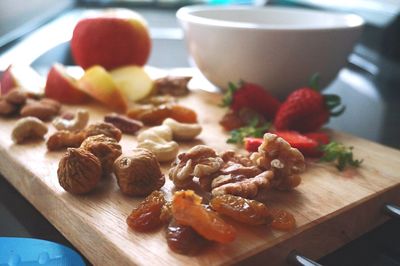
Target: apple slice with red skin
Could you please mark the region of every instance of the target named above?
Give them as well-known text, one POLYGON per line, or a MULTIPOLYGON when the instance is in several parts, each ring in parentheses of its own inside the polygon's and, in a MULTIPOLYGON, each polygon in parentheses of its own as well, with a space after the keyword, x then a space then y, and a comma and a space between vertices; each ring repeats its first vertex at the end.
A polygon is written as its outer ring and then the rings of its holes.
POLYGON ((80 104, 86 102, 90 99, 89 96, 78 87, 77 79, 71 75, 63 65, 57 63, 53 65, 48 74, 45 89, 45 96, 59 101, 66 104, 80 104))
POLYGON ((4 72, 0 81, 1 95, 5 95, 9 91, 17 87, 31 95, 38 96, 43 96, 44 92, 44 85, 45 81, 33 68, 27 65, 10 65, 4 72))
POLYGON ((77 24, 74 29, 71 41, 71 50, 75 63, 86 69, 94 65, 100 65, 109 70, 126 65, 138 65, 142 66, 147 62, 151 49, 151 40, 147 24, 143 17, 134 11, 122 9, 113 9, 103 13, 100 16, 82 19, 77 24))
POLYGON ((127 102, 120 90, 119 90, 112 77, 103 67, 99 66, 94 66, 85 71, 84 75, 78 80, 78 84, 79 88, 95 99, 112 109, 116 111, 122 112, 126 112, 127 108, 127 102))

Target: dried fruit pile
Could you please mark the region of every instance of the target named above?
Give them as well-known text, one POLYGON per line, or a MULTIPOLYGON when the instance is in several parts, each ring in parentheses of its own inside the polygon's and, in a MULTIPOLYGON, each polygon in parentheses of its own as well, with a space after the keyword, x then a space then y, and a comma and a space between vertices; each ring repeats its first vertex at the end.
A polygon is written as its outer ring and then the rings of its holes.
POLYGON ((203 199, 191 190, 183 190, 174 193, 171 203, 166 201, 161 191, 155 191, 151 194, 134 209, 128 217, 126 221, 129 227, 134 230, 140 232, 147 232, 159 229, 161 227, 166 226, 167 245, 175 252, 187 255, 194 255, 200 252, 204 248, 214 243, 226 244, 234 241, 237 237, 237 232, 234 226, 227 221, 230 218, 239 222, 245 225, 256 226, 269 226, 274 229, 287 231, 292 230, 295 226, 295 220, 292 214, 285 211, 276 209, 271 209, 259 201, 246 199, 238 196, 230 195, 222 195, 213 197, 208 204, 203 204, 203 199))
POLYGON ((337 116, 343 113, 345 109, 341 104, 341 100, 339 96, 322 94, 317 90, 318 77, 316 74, 312 79, 309 87, 300 88, 291 93, 282 103, 275 98, 266 90, 260 86, 252 83, 242 82, 237 86, 230 84, 228 90, 223 99, 222 105, 229 107, 229 111, 225 115, 220 122, 224 129, 230 131, 231 137, 226 141, 229 143, 244 143, 246 149, 250 152, 255 152, 262 143, 262 136, 267 132, 271 132, 283 138, 293 147, 298 149, 307 157, 319 157, 323 161, 337 161, 337 166, 339 170, 343 170, 347 165, 354 166, 358 166, 362 160, 354 160, 351 154, 351 148, 347 148, 340 144, 330 144, 331 140, 328 134, 321 130, 322 126, 327 123, 332 116, 337 116), (343 146, 338 150, 337 145, 343 146))

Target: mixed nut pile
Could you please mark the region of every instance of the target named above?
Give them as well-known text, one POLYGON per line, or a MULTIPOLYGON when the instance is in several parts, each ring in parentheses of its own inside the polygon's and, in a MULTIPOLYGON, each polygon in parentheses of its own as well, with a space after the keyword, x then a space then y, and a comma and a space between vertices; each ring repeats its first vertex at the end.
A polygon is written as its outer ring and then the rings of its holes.
POLYGON ((197 115, 191 110, 176 103, 175 95, 187 94, 187 90, 180 87, 186 87, 188 80, 167 78, 159 81, 158 93, 143 100, 132 108, 126 115, 111 113, 106 115, 103 122, 90 123, 89 111, 79 108, 75 113, 63 112, 61 104, 55 100, 43 98, 33 98, 21 90, 15 89, 2 96, 0 103, 0 115, 10 117, 21 116, 12 132, 12 138, 16 144, 21 144, 30 139, 43 139, 48 131, 48 121, 52 120, 52 126, 57 130, 45 139, 48 151, 67 150, 60 159, 57 174, 60 186, 71 194, 84 194, 94 191, 103 177, 114 175, 121 192, 126 195, 136 197, 147 197, 132 212, 127 219, 128 226, 137 231, 150 231, 167 224, 167 241, 172 250, 185 254, 194 254, 209 242, 229 243, 236 238, 236 229, 224 220, 223 216, 251 225, 268 225, 274 228, 288 230, 293 229, 295 225, 294 217, 287 212, 270 208, 256 199, 271 188, 282 190, 290 190, 300 184, 300 173, 306 169, 303 155, 281 138, 273 134, 265 134, 263 143, 255 153, 243 155, 229 150, 219 153, 212 148, 204 145, 197 145, 185 152, 179 154, 179 141, 192 141, 201 133, 202 128, 197 122, 197 115), (164 186, 166 179, 159 165, 164 162, 173 162, 167 174, 178 191, 174 193, 171 201, 167 201, 160 189, 164 186), (137 147, 123 154, 120 143, 123 134, 136 135, 137 147))

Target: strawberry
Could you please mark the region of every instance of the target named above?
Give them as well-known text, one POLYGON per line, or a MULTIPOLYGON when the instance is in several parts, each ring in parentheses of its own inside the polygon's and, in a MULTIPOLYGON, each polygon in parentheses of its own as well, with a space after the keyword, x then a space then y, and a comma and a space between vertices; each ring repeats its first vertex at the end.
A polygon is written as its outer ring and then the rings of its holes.
POLYGON ((325 145, 329 143, 330 142, 330 138, 328 134, 324 132, 318 131, 320 132, 314 132, 304 133, 303 135, 318 142, 321 145, 325 145))
POLYGON ((336 95, 323 95, 317 90, 310 87, 305 87, 296 90, 289 95, 285 101, 280 107, 275 117, 274 122, 275 129, 279 131, 286 130, 293 130, 301 132, 310 132, 319 130, 323 125, 329 121, 330 116, 339 116, 344 110, 343 105, 338 111, 333 111, 333 109, 337 108, 341 103, 340 97, 336 95))
MULTIPOLYGON (((319 143, 315 140, 307 137, 295 131, 275 131, 273 133, 282 138, 290 144, 293 148, 297 148, 304 156, 309 157, 316 157, 322 155, 319 149, 319 143)), ((244 139, 245 149, 250 152, 254 152, 258 150, 258 147, 263 143, 263 138, 255 138, 249 137, 244 139)))
POLYGON ((263 116, 268 119, 273 119, 281 103, 266 90, 262 87, 256 84, 252 83, 244 82, 240 82, 239 86, 236 86, 230 82, 228 90, 224 97, 223 102, 223 106, 228 106, 235 112, 239 112, 241 109, 246 108, 252 109, 263 116))
POLYGON ((263 140, 263 138, 260 138, 248 137, 244 139, 244 141, 245 149, 249 152, 255 152, 257 151, 259 146, 262 144, 263 140))
POLYGON ((303 135, 298 132, 294 131, 275 131, 273 133, 287 141, 293 148, 297 148, 300 152, 302 152, 305 157, 309 156, 313 157, 317 155, 319 151, 318 149, 319 145, 320 144, 316 141, 303 135))

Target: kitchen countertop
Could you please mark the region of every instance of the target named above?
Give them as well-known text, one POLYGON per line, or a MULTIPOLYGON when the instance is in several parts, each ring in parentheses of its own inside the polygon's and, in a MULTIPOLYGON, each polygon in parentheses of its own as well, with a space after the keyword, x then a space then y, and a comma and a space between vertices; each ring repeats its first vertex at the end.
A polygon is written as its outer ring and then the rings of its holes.
MULTIPOLYGON (((336 130, 340 130, 395 148, 400 148, 400 78, 400 64, 381 57, 361 44, 359 44, 350 58, 353 63, 341 70, 337 77, 327 88, 326 92, 339 94, 347 108, 345 113, 339 118, 333 118, 327 126, 336 130), (369 61, 358 63, 360 58, 374 57, 373 63, 369 61)), ((400 241, 397 236, 400 232, 400 222, 391 220, 333 253, 321 259, 320 263, 328 265, 400 265, 400 241)), ((73 247, 47 220, 2 177, 0 177, 0 236, 34 237, 57 242, 73 247)), ((160 10, 145 8, 136 8, 148 20, 153 41, 153 51, 148 65, 164 68, 183 67, 190 67, 185 46, 182 39, 183 35, 176 22, 174 9, 160 10)), ((47 52, 32 56, 31 65, 44 75, 53 62, 58 61, 67 64, 72 64, 69 53, 69 46, 65 41, 70 33, 70 29, 65 29, 65 34, 58 39, 53 46, 47 44, 51 49, 47 52)), ((24 49, 23 41, 16 44, 12 48, 2 51, 0 55, 0 68, 15 59, 15 55, 20 55, 19 49, 24 49)), ((73 9, 51 23, 63 23, 78 18, 87 9, 73 9)), ((40 34, 40 29, 27 37, 33 39, 40 34)), ((23 60, 27 58, 22 56, 17 60, 23 60)))

